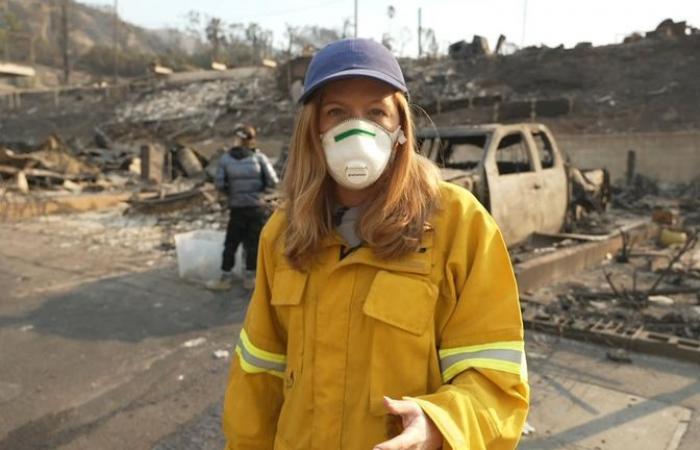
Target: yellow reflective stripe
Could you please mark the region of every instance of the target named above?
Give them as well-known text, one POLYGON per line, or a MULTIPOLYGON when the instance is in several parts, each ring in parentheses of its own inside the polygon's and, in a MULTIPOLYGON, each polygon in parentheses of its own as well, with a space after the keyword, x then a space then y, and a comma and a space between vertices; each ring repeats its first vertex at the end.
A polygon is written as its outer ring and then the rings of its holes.
POLYGON ((527 377, 526 372, 524 375, 521 370, 523 364, 487 359, 468 359, 457 362, 443 371, 443 380, 447 382, 460 373, 470 368, 480 368, 496 370, 506 372, 525 377, 527 377))
POLYGON ((448 382, 454 377, 465 370, 472 368, 482 368, 502 371, 518 375, 523 379, 527 379, 527 368, 523 341, 502 341, 476 345, 443 349, 439 351, 440 363, 444 382, 448 382))
POLYGON ((278 354, 265 351, 254 346, 249 339, 245 329, 242 329, 240 335, 240 341, 243 345, 246 351, 251 354, 257 358, 262 360, 266 360, 273 363, 282 364, 286 364, 286 355, 282 354, 278 354))
POLYGON ((272 375, 280 378, 284 378, 284 374, 283 372, 267 369, 253 365, 246 361, 244 357, 240 346, 236 346, 235 351, 238 356, 239 362, 241 367, 245 372, 250 373, 268 373, 272 375))
POLYGON ((502 342, 495 342, 471 346, 460 347, 456 347, 440 350, 439 353, 440 358, 444 358, 453 355, 462 353, 475 352, 486 350, 509 350, 524 351, 524 341, 504 341, 502 342))

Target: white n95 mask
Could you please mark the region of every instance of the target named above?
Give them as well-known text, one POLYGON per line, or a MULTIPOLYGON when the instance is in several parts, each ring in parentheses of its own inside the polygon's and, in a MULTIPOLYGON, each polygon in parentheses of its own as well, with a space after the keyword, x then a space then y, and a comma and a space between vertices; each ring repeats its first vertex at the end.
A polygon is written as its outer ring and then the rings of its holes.
POLYGON ((392 157, 396 142, 405 143, 406 139, 400 126, 395 131, 390 132, 373 122, 361 119, 350 119, 335 126, 320 136, 325 155, 328 169, 331 176, 338 184, 349 189, 359 190, 367 187, 374 183, 383 173, 392 157))

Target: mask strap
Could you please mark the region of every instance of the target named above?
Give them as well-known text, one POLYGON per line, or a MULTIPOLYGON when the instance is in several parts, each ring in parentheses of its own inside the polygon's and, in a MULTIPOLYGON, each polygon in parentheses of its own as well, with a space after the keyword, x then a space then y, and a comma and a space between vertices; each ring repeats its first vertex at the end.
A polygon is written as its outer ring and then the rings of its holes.
POLYGON ((406 137, 401 126, 399 126, 399 128, 390 134, 395 143, 396 142, 397 142, 401 145, 405 144, 407 141, 406 137))
POLYGON ((402 145, 406 143, 407 141, 407 139, 404 133, 402 128, 399 129, 398 143, 402 145))

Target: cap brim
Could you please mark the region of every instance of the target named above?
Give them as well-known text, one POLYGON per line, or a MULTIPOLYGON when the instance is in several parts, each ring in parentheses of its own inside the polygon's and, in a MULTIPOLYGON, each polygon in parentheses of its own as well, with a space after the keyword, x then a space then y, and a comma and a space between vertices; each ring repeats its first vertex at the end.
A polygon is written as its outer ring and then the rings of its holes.
POLYGON ((315 92, 329 82, 340 79, 361 76, 372 78, 386 83, 402 92, 407 93, 405 87, 397 80, 381 72, 365 69, 351 69, 336 73, 335 73, 319 80, 313 85, 306 89, 297 102, 304 103, 315 92))

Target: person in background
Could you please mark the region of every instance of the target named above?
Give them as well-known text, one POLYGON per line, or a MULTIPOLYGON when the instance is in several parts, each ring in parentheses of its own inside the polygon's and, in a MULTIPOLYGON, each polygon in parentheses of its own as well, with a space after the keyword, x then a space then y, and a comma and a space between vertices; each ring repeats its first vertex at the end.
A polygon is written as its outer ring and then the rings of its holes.
POLYGON ((245 255, 245 274, 243 278, 243 288, 250 289, 254 286, 258 242, 261 230, 268 216, 267 209, 263 196, 266 190, 275 188, 278 182, 278 178, 269 160, 256 146, 256 129, 249 125, 238 125, 234 131, 234 146, 220 158, 215 179, 217 189, 227 194, 230 213, 225 239, 220 278, 207 284, 210 289, 227 290, 233 285, 232 270, 235 263, 235 255, 239 244, 243 244, 245 255))
POLYGON ((309 66, 283 183, 284 201, 262 230, 256 283, 232 362, 223 411, 223 426, 228 450, 513 450, 517 445, 528 410, 529 400, 523 330, 516 282, 502 233, 485 208, 465 188, 441 181, 437 167, 418 153, 406 83, 396 58, 380 44, 366 39, 346 39, 329 44, 315 55, 309 66))

